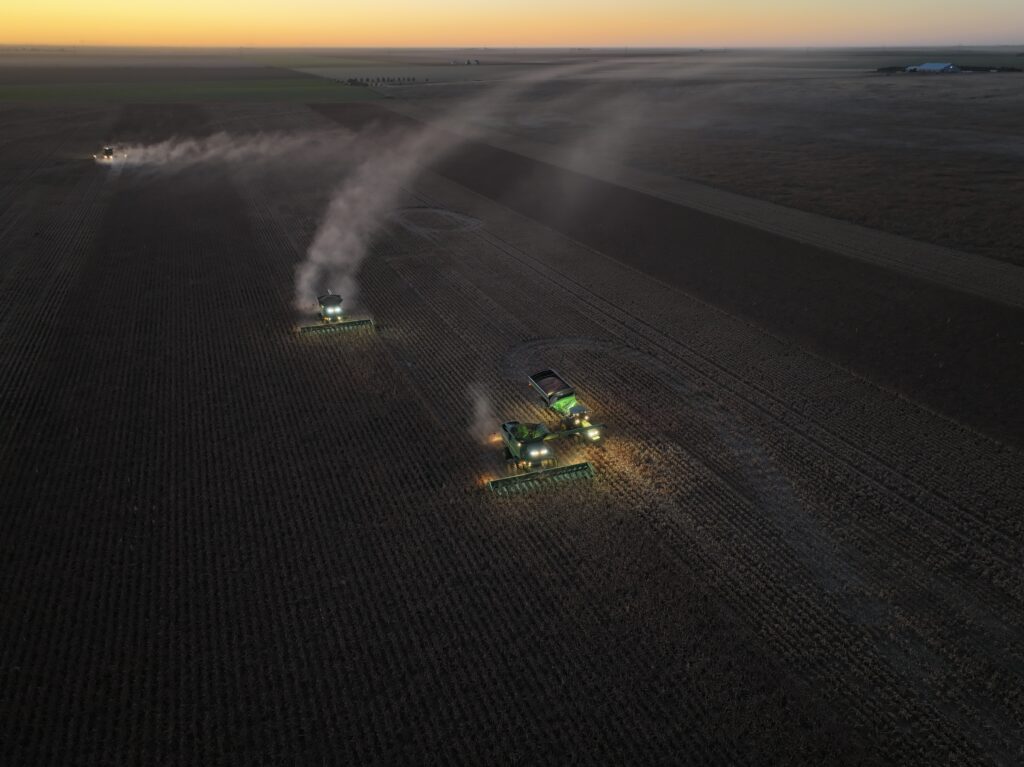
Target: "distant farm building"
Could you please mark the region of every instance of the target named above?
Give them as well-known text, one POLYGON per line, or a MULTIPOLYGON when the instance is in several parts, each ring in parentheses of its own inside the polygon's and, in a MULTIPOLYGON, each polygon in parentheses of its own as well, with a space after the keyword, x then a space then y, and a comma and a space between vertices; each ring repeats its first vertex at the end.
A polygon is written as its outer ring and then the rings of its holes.
POLYGON ((952 73, 961 72, 960 68, 951 63, 941 63, 933 62, 907 67, 906 72, 940 73, 952 73))

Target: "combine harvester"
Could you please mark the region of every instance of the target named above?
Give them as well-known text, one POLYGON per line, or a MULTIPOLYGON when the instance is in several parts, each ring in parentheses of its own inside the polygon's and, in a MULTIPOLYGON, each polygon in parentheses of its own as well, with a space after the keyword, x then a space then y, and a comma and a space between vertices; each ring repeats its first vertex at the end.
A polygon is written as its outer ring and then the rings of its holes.
POLYGON ((557 466, 553 451, 548 442, 573 435, 576 430, 550 432, 544 424, 525 423, 510 421, 501 425, 500 434, 504 447, 505 458, 510 471, 519 472, 510 476, 489 481, 489 489, 499 495, 503 495, 530 490, 554 481, 590 478, 594 476, 593 466, 588 462, 557 466))
POLYGON ((343 300, 340 296, 330 291, 326 294, 318 297, 318 314, 319 324, 302 326, 299 332, 306 333, 326 333, 344 330, 350 330, 362 328, 374 328, 373 319, 346 319, 342 305, 343 300))
POLYGON ((127 153, 122 153, 118 154, 114 146, 105 146, 101 152, 93 155, 95 161, 104 164, 113 164, 115 161, 127 158, 127 153))
POLYGON ((589 409, 577 400, 574 388, 552 370, 544 370, 529 377, 530 385, 543 396, 544 404, 559 416, 559 430, 551 431, 545 425, 510 421, 502 424, 500 433, 505 450, 505 458, 510 470, 521 472, 505 478, 489 481, 491 491, 504 495, 534 488, 555 480, 591 478, 595 475, 591 462, 585 462, 557 467, 554 454, 548 443, 553 440, 573 438, 594 444, 603 438, 605 426, 592 422, 589 409))
POLYGON ((529 377, 530 386, 540 394, 545 405, 559 416, 562 431, 570 431, 586 441, 596 442, 603 438, 604 426, 592 423, 590 410, 577 399, 575 389, 553 370, 547 369, 534 374, 529 377))

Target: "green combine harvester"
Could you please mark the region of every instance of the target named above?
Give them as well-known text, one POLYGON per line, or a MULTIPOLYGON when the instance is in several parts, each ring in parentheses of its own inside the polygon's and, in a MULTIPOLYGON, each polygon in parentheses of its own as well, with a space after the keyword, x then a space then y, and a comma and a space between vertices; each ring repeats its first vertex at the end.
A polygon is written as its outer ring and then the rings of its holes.
POLYGON ((557 466, 554 452, 548 443, 555 440, 575 435, 588 427, 552 432, 542 424, 509 421, 501 425, 500 435, 504 444, 504 454, 510 472, 519 472, 507 477, 489 481, 489 489, 500 496, 530 490, 556 481, 589 478, 594 476, 593 466, 588 462, 557 466))
POLYGON ((597 442, 604 437, 604 425, 592 423, 590 410, 577 398, 574 388, 553 370, 547 369, 529 376, 529 383, 541 396, 545 405, 559 417, 561 431, 572 432, 585 441, 597 442))
POLYGON ((559 428, 553 431, 541 424, 510 421, 501 425, 500 435, 504 444, 505 458, 510 472, 519 472, 505 478, 489 481, 491 491, 504 495, 532 489, 556 480, 590 478, 594 476, 594 469, 590 461, 557 467, 554 454, 548 443, 554 440, 573 438, 589 444, 597 443, 603 439, 605 427, 592 421, 590 410, 577 399, 574 388, 553 370, 543 370, 528 377, 530 385, 541 395, 546 406, 558 416, 559 428))
POLYGON ((341 296, 330 291, 325 295, 318 297, 318 314, 319 324, 304 326, 300 329, 302 333, 326 333, 344 330, 350 330, 362 328, 373 328, 374 324, 372 319, 361 319, 355 320, 347 319, 343 309, 341 296))

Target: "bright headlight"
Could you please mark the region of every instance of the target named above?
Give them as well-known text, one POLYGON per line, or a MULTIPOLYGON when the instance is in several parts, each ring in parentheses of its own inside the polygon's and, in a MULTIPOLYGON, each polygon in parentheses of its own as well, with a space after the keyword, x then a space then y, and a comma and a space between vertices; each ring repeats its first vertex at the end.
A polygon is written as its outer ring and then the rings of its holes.
POLYGON ((600 437, 600 433, 599 429, 595 428, 591 428, 586 431, 586 436, 592 440, 596 440, 600 437))
POLYGON ((530 457, 535 457, 541 454, 541 451, 537 449, 533 449, 529 450, 529 452, 530 457))

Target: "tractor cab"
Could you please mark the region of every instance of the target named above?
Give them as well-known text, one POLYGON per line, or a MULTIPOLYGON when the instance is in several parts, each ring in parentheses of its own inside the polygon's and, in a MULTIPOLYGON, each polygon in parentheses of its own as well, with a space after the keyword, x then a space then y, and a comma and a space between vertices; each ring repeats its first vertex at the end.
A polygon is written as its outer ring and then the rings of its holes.
POLYGON ((573 428, 589 425, 589 419, 590 413, 588 408, 577 400, 575 392, 550 401, 550 406, 561 418, 564 428, 573 428))
POLYGON ((560 417, 562 430, 576 429, 583 427, 590 427, 591 412, 583 403, 578 400, 574 387, 553 370, 547 369, 531 375, 528 380, 532 388, 540 394, 545 404, 560 417))

